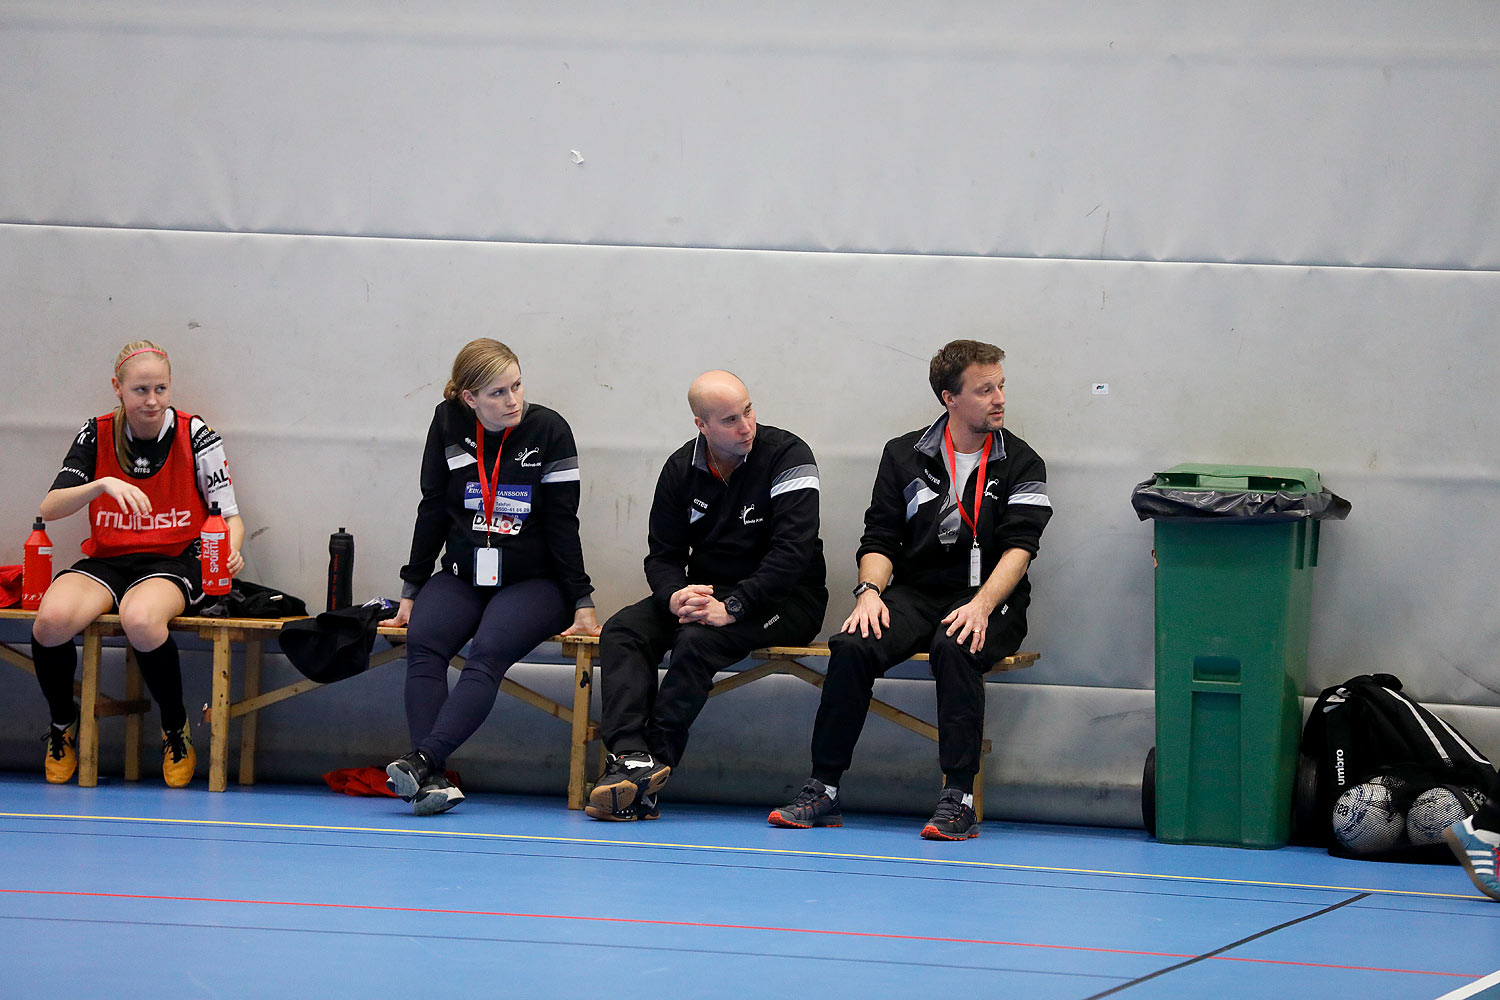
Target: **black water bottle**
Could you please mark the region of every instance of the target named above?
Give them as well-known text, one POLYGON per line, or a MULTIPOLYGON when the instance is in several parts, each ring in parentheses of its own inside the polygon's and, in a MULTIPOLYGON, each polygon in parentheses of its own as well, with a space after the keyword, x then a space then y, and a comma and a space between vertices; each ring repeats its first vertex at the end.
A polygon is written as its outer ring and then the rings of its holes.
POLYGON ((328 571, 327 610, 331 611, 350 606, 352 602, 352 579, 354 556, 354 538, 341 526, 338 531, 330 536, 329 550, 330 556, 328 571))

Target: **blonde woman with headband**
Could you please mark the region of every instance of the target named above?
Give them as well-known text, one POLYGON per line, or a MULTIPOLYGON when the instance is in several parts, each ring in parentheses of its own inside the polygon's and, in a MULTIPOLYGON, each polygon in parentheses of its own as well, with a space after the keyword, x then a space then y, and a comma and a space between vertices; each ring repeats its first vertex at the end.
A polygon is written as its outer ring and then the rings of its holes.
POLYGON ((576 444, 567 421, 555 411, 525 399, 519 360, 507 346, 489 338, 469 342, 456 356, 448 384, 432 418, 420 467, 421 491, 409 563, 401 570, 402 598, 397 615, 382 624, 408 626, 405 701, 412 750, 387 766, 388 786, 421 816, 447 811, 464 798, 445 776, 445 762, 485 721, 494 704, 503 675, 512 664, 554 633, 599 635, 591 582, 585 570, 579 533, 580 475, 576 444), (448 663, 466 643, 471 643, 465 666, 450 694, 447 679, 448 663))
POLYGON ((37 678, 53 719, 46 736, 45 775, 50 783, 65 783, 75 774, 78 708, 72 696, 77 659, 73 639, 98 616, 116 609, 147 686, 159 708, 163 733, 163 778, 170 787, 184 787, 194 777, 195 757, 183 696, 178 652, 167 622, 203 600, 197 539, 211 504, 217 503, 229 527, 229 571, 237 575, 244 563, 239 551, 244 533, 221 440, 202 418, 171 407, 171 364, 164 349, 149 340, 127 343, 116 357, 111 384, 119 404, 112 413, 89 419, 77 435, 39 510, 44 520, 57 520, 87 507, 90 533, 82 548, 84 558, 59 574, 43 596, 33 627, 32 650, 37 678))

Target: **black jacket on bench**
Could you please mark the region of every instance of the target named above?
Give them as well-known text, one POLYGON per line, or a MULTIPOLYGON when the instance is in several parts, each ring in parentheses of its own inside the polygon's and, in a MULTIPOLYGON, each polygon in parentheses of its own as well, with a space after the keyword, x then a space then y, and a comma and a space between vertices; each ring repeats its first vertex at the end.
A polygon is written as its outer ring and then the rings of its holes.
MULTIPOLYGON (((506 529, 490 531, 489 544, 501 549, 501 584, 547 576, 557 581, 565 600, 574 607, 593 607, 592 585, 585 570, 579 534, 580 479, 576 444, 567 421, 553 409, 527 402, 521 419, 505 442, 496 484, 530 490, 531 512, 518 520, 504 516, 502 502, 497 501, 495 517, 506 529)), ((400 571, 403 598, 414 597, 431 574, 440 548, 444 549, 441 568, 472 584, 474 549, 485 544, 476 453, 476 418, 473 410, 461 402, 445 400, 435 408, 423 454, 420 478, 422 497, 418 507, 409 563, 400 571)), ((486 475, 493 466, 504 432, 485 433, 486 475)))

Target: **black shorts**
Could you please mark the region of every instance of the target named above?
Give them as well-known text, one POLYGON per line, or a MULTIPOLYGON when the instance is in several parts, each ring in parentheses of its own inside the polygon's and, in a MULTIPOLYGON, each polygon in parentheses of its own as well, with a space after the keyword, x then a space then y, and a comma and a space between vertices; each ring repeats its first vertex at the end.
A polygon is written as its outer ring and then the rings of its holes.
POLYGON ((59 573, 77 573, 94 580, 108 589, 114 597, 116 609, 127 591, 141 581, 154 578, 164 579, 176 585, 183 595, 187 609, 202 601, 201 564, 196 552, 196 541, 177 556, 148 553, 99 558, 86 557, 59 573))

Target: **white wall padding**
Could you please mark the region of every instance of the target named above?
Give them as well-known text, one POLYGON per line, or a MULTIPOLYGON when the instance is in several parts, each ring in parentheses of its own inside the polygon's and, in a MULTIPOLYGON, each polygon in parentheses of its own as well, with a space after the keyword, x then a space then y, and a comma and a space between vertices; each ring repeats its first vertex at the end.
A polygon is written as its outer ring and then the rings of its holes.
POLYGON ((222 0, 91 3, 33 0, 0 6, 0 220, 129 227, 637 245, 775 248, 1082 258, 1415 266, 1500 266, 1500 100, 1500 21, 1491 2, 1312 4, 1279 0, 1235 9, 1176 0, 1128 4, 752 2, 725 5, 352 2, 258 5, 222 0))
MULTIPOLYGON (((498 334, 520 353, 531 399, 557 407, 570 419, 582 450, 585 553, 606 610, 640 596, 647 510, 660 461, 693 433, 684 388, 702 369, 725 364, 746 378, 763 421, 796 430, 811 443, 823 470, 823 532, 831 569, 830 624, 843 618, 862 518, 882 442, 936 415, 925 372, 928 354, 952 335, 985 335, 1008 349, 1008 423, 1045 456, 1056 513, 1035 568, 1034 636, 1046 655, 1039 681, 1129 687, 1151 685, 1151 526, 1137 522, 1128 502, 1133 483, 1182 460, 1311 466, 1355 506, 1350 520, 1326 525, 1315 603, 1313 671, 1322 684, 1379 666, 1413 674, 1421 697, 1500 704, 1491 664, 1500 633, 1492 610, 1500 543, 1492 530, 1500 455, 1491 420, 1478 417, 1500 372, 1491 318, 1500 310, 1500 273, 1010 260, 167 233, 0 226, 0 299, 30 303, 12 315, 11 383, 0 399, 0 438, 12 466, 0 487, 17 546, 80 421, 109 407, 108 364, 120 342, 149 333, 171 350, 180 404, 204 412, 225 435, 248 528, 247 561, 264 580, 319 595, 329 532, 344 524, 357 534, 356 592, 394 594, 409 543, 421 442, 455 350, 474 335, 498 334)), ((59 538, 82 529, 77 517, 57 525, 59 538)))
MULTIPOLYGON (((1035 567, 1030 645, 1043 661, 991 693, 991 799, 1000 814, 1129 822, 1131 783, 1152 737, 1152 529, 1129 509, 1133 484, 1184 460, 1313 467, 1355 506, 1350 520, 1326 525, 1314 598, 1309 693, 1359 672, 1393 670, 1420 700, 1472 707, 1481 746, 1499 731, 1500 452, 1494 395, 1500 380, 1500 20, 1494 0, 1255 3, 962 0, 940 4, 752 0, 731 4, 332 0, 311 4, 181 0, 0 0, 0 563, 16 562, 31 519, 81 421, 110 407, 109 362, 122 342, 148 335, 172 351, 177 402, 208 417, 225 437, 248 530, 247 575, 318 601, 333 529, 356 534, 356 596, 395 595, 410 539, 423 434, 456 349, 474 336, 498 336, 520 352, 529 396, 570 419, 582 452, 584 553, 605 614, 642 595, 646 516, 660 462, 693 432, 684 391, 698 371, 726 365, 746 378, 762 421, 800 432, 819 457, 833 627, 847 614, 855 550, 882 442, 935 417, 926 359, 955 336, 992 340, 1008 350, 1008 423, 1046 458, 1056 512, 1035 567)), ((405 750, 394 670, 277 706, 262 722, 267 774, 295 777, 311 758, 332 767, 405 750)), ((676 790, 705 797, 780 794, 747 766, 742 749, 778 740, 778 768, 800 777, 807 732, 765 718, 809 720, 811 692, 771 684, 708 711, 676 790)), ((932 796, 931 751, 871 724, 865 803, 915 809, 932 796)), ((512 728, 512 704, 464 752, 466 773, 503 775, 507 759, 553 774, 562 735, 512 728)), ((29 676, 0 668, 0 764, 33 768, 43 706, 29 676)), ((892 697, 930 708, 930 684, 890 680, 892 697)), ((82 518, 51 526, 61 554, 77 550, 82 518)))

